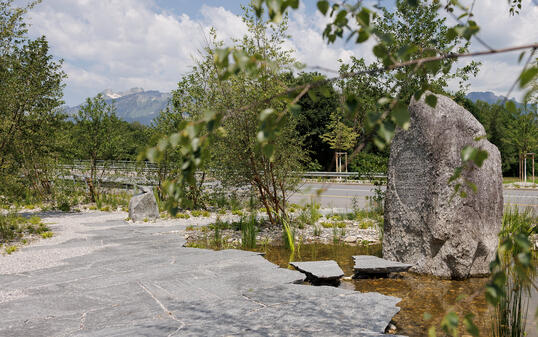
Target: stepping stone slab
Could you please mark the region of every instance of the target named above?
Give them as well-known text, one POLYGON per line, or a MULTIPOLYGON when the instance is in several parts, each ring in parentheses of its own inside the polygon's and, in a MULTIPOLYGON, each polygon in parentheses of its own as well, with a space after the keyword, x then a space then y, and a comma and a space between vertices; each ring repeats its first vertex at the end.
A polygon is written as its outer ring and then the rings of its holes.
POLYGON ((326 261, 295 262, 290 262, 289 264, 302 273, 306 275, 308 280, 315 284, 338 283, 341 277, 344 276, 344 273, 335 260, 328 260, 326 261))
POLYGON ((405 272, 413 266, 410 264, 406 264, 398 262, 386 260, 375 256, 367 255, 358 255, 353 257, 355 263, 354 267, 355 275, 375 275, 392 273, 399 272, 405 272))

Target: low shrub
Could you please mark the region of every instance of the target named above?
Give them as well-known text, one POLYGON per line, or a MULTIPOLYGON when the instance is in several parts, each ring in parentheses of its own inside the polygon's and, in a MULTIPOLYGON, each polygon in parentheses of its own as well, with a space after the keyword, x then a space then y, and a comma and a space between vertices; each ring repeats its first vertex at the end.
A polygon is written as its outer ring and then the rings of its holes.
POLYGON ((338 221, 334 222, 322 222, 320 223, 322 227, 327 228, 335 228, 333 227, 340 228, 345 228, 347 225, 347 223, 343 221, 338 221))
POLYGON ((193 210, 190 212, 193 217, 209 217, 211 213, 205 210, 193 210))
POLYGON ((9 246, 5 248, 5 250, 8 255, 18 250, 19 249, 18 247, 13 245, 14 246, 9 246))
POLYGON ((186 213, 177 213, 175 217, 178 218, 185 219, 189 219, 190 217, 190 215, 186 213))
POLYGON ((46 239, 49 238, 53 237, 53 233, 49 231, 45 232, 44 232, 40 234, 42 238, 46 239))

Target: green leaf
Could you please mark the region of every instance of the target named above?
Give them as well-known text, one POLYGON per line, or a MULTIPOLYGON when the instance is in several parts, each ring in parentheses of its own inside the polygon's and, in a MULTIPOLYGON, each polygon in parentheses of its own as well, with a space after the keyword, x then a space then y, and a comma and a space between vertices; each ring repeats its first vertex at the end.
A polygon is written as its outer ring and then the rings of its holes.
POLYGON ((359 32, 358 36, 356 40, 356 43, 361 43, 369 39, 370 35, 370 33, 362 29, 359 32))
POLYGON ((455 312, 451 311, 443 317, 443 319, 441 323, 441 325, 443 328, 447 333, 451 333, 454 329, 457 329, 459 318, 457 314, 455 312))
POLYGON ((255 11, 255 13, 258 18, 261 17, 262 13, 263 13, 262 4, 263 0, 253 0, 252 3, 252 5, 255 11))
POLYGON ((449 41, 456 39, 459 34, 458 33, 454 28, 451 28, 447 30, 446 36, 449 41))
POLYGON ((530 264, 531 258, 529 253, 524 252, 517 254, 517 258, 519 262, 520 263, 525 266, 531 265, 530 264))
POLYGON ((220 48, 215 51, 215 59, 216 63, 221 65, 222 66, 227 66, 228 62, 228 57, 230 54, 231 50, 228 48, 220 48))
POLYGON ((538 75, 538 66, 532 66, 534 67, 530 67, 522 72, 520 76, 520 83, 519 81, 520 88, 523 88, 532 80, 538 75))
POLYGON ((463 162, 465 162, 471 159, 474 155, 476 151, 477 150, 473 147, 469 146, 465 146, 461 151, 461 157, 463 162))
POLYGON ((288 107, 288 111, 290 111, 290 113, 295 114, 299 113, 301 110, 301 106, 298 104, 289 104, 288 107))
POLYGON ((431 94, 430 94, 426 96, 425 101, 430 107, 435 108, 437 103, 437 97, 435 95, 431 94))
POLYGON ((460 166, 455 169, 453 174, 449 179, 448 183, 450 183, 456 180, 461 176, 462 170, 463 168, 460 166))
POLYGON ((333 23, 341 27, 346 25, 348 22, 347 18, 346 17, 348 13, 347 10, 343 9, 339 11, 333 23))
POLYGON ((353 113, 357 111, 359 106, 359 103, 357 99, 354 95, 348 95, 345 102, 347 110, 351 113, 353 113))
POLYGON ((297 9, 299 6, 300 1, 298 0, 288 0, 287 2, 287 6, 288 6, 294 9, 297 9))
POLYGON ((464 318, 463 322, 467 332, 469 332, 472 336, 477 337, 479 336, 479 330, 477 326, 473 323, 474 315, 470 313, 464 317, 464 318))
POLYGON ((419 0, 407 0, 407 2, 410 6, 415 7, 417 7, 419 2, 417 1, 419 0))
POLYGON ((363 7, 357 16, 357 18, 359 22, 362 26, 369 26, 370 24, 370 16, 371 12, 367 8, 363 7))
POLYGON ((376 146, 379 150, 383 150, 386 146, 382 139, 376 136, 373 141, 376 146))
POLYGON ((327 86, 321 86, 319 90, 322 95, 326 98, 330 97, 331 96, 331 92, 327 86))
POLYGON ((406 45, 402 47, 397 51, 397 55, 399 58, 406 59, 412 54, 416 52, 418 49, 419 48, 415 45, 406 45))
POLYGON ((310 99, 315 103, 319 101, 319 99, 315 92, 313 90, 309 90, 307 93, 310 99))
POLYGON ((257 134, 257 139, 259 143, 263 143, 267 139, 264 132, 263 131, 259 131, 257 134))
POLYGON ((511 100, 507 100, 505 104, 506 109, 511 113, 516 113, 516 107, 515 103, 511 100))
POLYGON ((394 135, 394 130, 395 130, 394 125, 388 121, 385 121, 385 122, 381 124, 377 133, 383 140, 386 144, 390 143, 394 135))
POLYGON ((478 149, 475 155, 474 162, 478 167, 480 167, 482 166, 484 161, 488 158, 488 152, 484 150, 478 149))
POLYGON ((392 100, 391 98, 387 97, 383 97, 378 100, 378 104, 383 105, 385 105, 391 102, 392 100))
POLYGON ((153 148, 151 148, 147 150, 147 157, 150 162, 155 162, 157 157, 157 149, 153 148))
POLYGON ((518 58, 518 63, 520 63, 526 52, 527 51, 522 51, 524 52, 521 52, 518 58))
POLYGON ((324 15, 326 15, 329 8, 329 2, 327 1, 318 1, 317 3, 317 7, 320 12, 324 15))
POLYGON ((473 191, 474 192, 476 193, 477 192, 477 188, 476 184, 470 181, 468 181, 466 180, 465 182, 467 186, 469 186, 473 191))
POLYGON ((273 158, 274 150, 274 145, 269 143, 267 144, 265 144, 262 149, 265 156, 271 159, 273 158))
POLYGON ((401 127, 402 129, 407 130, 409 127, 410 123, 410 116, 407 105, 403 104, 401 102, 397 104, 391 112, 391 114, 393 118, 397 125, 401 127))
POLYGON ((259 118, 260 121, 264 121, 275 112, 274 111, 272 108, 267 108, 269 109, 265 109, 260 113, 259 118))
POLYGON ((388 52, 385 46, 381 44, 377 44, 379 45, 374 46, 373 51, 374 55, 378 57, 379 58, 385 58, 383 57, 387 56, 388 52))

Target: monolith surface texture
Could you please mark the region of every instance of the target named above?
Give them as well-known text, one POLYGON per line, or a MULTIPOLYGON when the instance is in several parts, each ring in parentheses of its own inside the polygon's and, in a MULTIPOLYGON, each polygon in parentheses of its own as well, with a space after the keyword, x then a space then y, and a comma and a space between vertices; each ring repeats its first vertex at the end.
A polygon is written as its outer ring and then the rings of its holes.
POLYGON ((411 124, 408 130, 397 130, 391 148, 388 170, 388 179, 385 203, 385 214, 383 248, 384 258, 414 265, 411 271, 447 278, 458 279, 489 274, 489 262, 494 259, 503 212, 503 197, 501 163, 500 153, 495 145, 486 140, 484 127, 466 110, 448 97, 437 95, 437 106, 433 108, 425 103, 424 98, 431 93, 425 93, 419 101, 412 100, 409 107, 411 124), (461 150, 467 145, 487 151, 488 156, 479 169, 476 165, 465 165, 460 178, 452 182, 448 182, 458 166, 462 166, 461 150), (458 182, 463 187, 455 194, 455 186, 458 182), (461 190, 467 193, 466 198, 460 195, 461 190))

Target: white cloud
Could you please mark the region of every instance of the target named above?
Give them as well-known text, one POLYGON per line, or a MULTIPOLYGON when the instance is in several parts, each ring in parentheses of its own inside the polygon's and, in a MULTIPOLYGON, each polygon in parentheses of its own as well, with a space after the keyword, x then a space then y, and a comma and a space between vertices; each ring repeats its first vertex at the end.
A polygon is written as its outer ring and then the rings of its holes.
MULTIPOLYGON (((479 0, 475 2, 474 19, 480 27, 479 37, 489 46, 496 49, 529 44, 538 42, 538 31, 537 27, 538 17, 538 6, 530 0, 523 0, 523 8, 520 15, 510 16, 508 2, 497 0, 479 0)), ((499 95, 506 95, 522 69, 522 64, 518 63, 519 51, 510 53, 485 56, 475 59, 482 62, 478 75, 470 81, 472 91, 491 91, 499 95)), ((485 50, 488 48, 477 41, 473 38, 471 51, 485 50)), ((511 95, 521 100, 522 92, 516 88, 511 95)), ((449 20, 448 24, 453 24, 455 20, 449 20)), ((461 65, 465 62, 457 62, 461 65)), ((467 1, 469 6, 471 1, 467 1)))
MULTIPOLYGON (((46 35, 54 55, 65 59, 64 69, 68 74, 66 98, 68 104, 79 104, 86 96, 92 96, 107 87, 119 91, 135 87, 168 91, 174 88, 181 75, 188 71, 204 45, 211 25, 217 29, 218 37, 229 43, 233 37, 240 38, 248 29, 237 15, 222 7, 200 6, 200 17, 195 19, 185 14, 177 15, 159 8, 150 0, 47 0, 30 13, 31 31, 33 35, 46 35)), ((309 2, 302 2, 301 8, 290 15, 289 32, 292 37, 286 46, 296 50, 296 58, 310 66, 318 66, 338 70, 338 58, 348 62, 351 56, 363 57, 368 61, 375 60, 371 52, 374 41, 359 45, 340 42, 329 46, 320 36, 328 20, 317 12, 313 14, 303 5, 314 6, 309 2)), ((519 16, 509 17, 506 1, 492 0, 478 0, 475 7, 476 19, 482 27, 481 37, 496 47, 534 42, 538 39, 535 23, 538 22, 538 6, 534 6, 529 0, 524 0, 524 9, 519 16)), ((490 90, 503 95, 513 81, 517 55, 512 54, 483 59, 484 65, 478 78, 472 81, 472 90, 490 90)))
POLYGON ((66 97, 69 104, 76 104, 86 96, 91 96, 105 88, 124 90, 132 86, 142 86, 146 88, 167 91, 173 88, 183 72, 187 71, 192 63, 192 58, 202 45, 204 33, 201 25, 186 15, 176 16, 163 12, 155 12, 148 2, 140 0, 123 1, 96 0, 92 1, 76 0, 52 0, 43 3, 30 13, 33 34, 45 34, 50 42, 54 55, 65 59, 65 69, 69 76, 67 85, 71 92, 84 92, 82 97, 66 97))

